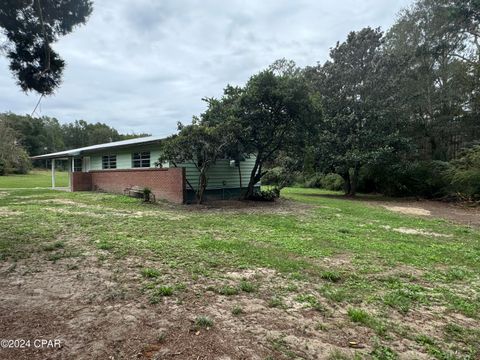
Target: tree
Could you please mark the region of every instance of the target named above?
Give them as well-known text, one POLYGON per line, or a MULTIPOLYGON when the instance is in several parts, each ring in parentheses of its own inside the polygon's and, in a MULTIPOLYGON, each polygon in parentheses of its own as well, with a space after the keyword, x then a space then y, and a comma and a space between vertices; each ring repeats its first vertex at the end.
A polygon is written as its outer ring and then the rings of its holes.
POLYGON ((10 62, 10 69, 15 76, 19 85, 23 91, 35 91, 43 95, 50 95, 60 84, 65 63, 63 59, 52 49, 51 44, 57 41, 59 37, 68 34, 77 26, 86 22, 92 11, 92 2, 88 0, 2 0, 0 8, 0 25, 7 39, 7 43, 5 47, 6 55, 10 62))
POLYGON ((188 186, 195 191, 196 195, 197 204, 202 203, 205 191, 208 184, 208 170, 219 158, 224 156, 226 148, 229 142, 228 137, 228 133, 224 131, 221 125, 214 126, 210 126, 199 124, 197 118, 192 124, 185 126, 179 123, 179 133, 168 138, 162 141, 161 146, 161 155, 156 163, 160 165, 164 162, 168 162, 175 167, 179 166, 186 163, 192 163, 198 171, 198 183, 194 185, 188 182, 188 186))
POLYGON ((23 116, 10 113, 0 114, 0 122, 2 122, 14 130, 17 134, 18 139, 23 145, 26 151, 32 156, 38 155, 46 153, 64 150, 65 146, 64 145, 62 129, 57 119, 53 118, 45 117, 38 118, 29 116, 23 116))
POLYGON ((247 189, 244 195, 245 200, 253 196, 254 187, 266 173, 264 167, 267 162, 271 161, 282 151, 288 152, 305 147, 305 143, 309 136, 315 133, 321 118, 321 109, 317 98, 310 90, 301 71, 291 62, 280 60, 264 71, 251 77, 243 89, 236 94, 237 98, 234 121, 238 124, 240 142, 243 146, 243 152, 257 156, 251 172, 247 189))
POLYGON ((75 122, 62 125, 63 140, 67 148, 75 148, 104 143, 123 140, 129 138, 148 136, 148 134, 139 134, 125 135, 121 134, 115 129, 103 123, 89 123, 84 120, 76 120, 75 122))
POLYGON ((480 49, 478 37, 480 33, 478 24, 479 4, 477 0, 419 0, 410 8, 402 12, 398 20, 386 34, 386 52, 404 61, 404 68, 396 78, 399 85, 398 102, 405 104, 405 110, 409 117, 409 124, 406 135, 413 139, 419 150, 420 158, 424 160, 439 160, 446 161, 457 157, 461 149, 476 139, 480 135, 477 124, 480 107, 480 72, 479 63, 480 49))
POLYGON ((331 59, 322 66, 307 69, 307 74, 322 96, 324 116, 320 138, 317 147, 321 155, 325 172, 333 171, 342 176, 345 184, 345 193, 352 196, 356 194, 360 170, 362 166, 377 162, 401 149, 405 142, 400 133, 402 122, 402 113, 394 101, 395 84, 391 77, 395 70, 396 59, 382 54, 383 33, 378 29, 366 28, 358 32, 351 32, 345 42, 337 44, 330 52, 331 59))
POLYGON ((79 120, 74 122, 61 125, 57 119, 45 116, 41 117, 34 117, 27 115, 19 115, 12 113, 0 113, 0 123, 4 123, 8 127, 12 129, 16 132, 18 141, 21 143, 30 156, 40 155, 42 154, 103 143, 128 139, 139 137, 149 136, 149 134, 121 134, 115 129, 103 123, 89 123, 83 120, 79 120))
POLYGON ((4 123, 0 121, 0 175, 4 175, 14 171, 20 173, 27 173, 31 166, 30 160, 26 151, 20 144, 18 140, 18 134, 4 123))

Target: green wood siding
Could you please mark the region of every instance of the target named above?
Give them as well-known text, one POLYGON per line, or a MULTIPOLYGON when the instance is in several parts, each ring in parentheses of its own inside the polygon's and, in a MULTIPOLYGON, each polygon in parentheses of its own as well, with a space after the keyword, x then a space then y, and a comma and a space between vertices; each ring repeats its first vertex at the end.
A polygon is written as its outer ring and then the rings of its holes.
POLYGON ((117 155, 117 169, 128 169, 132 168, 132 153, 137 152, 146 151, 150 151, 150 167, 155 167, 155 163, 158 159, 160 155, 160 150, 159 152, 158 146, 154 147, 140 147, 128 149, 122 149, 107 151, 100 153, 91 154, 91 164, 90 170, 102 170, 102 155, 117 155))
MULTIPOLYGON (((218 160, 209 170, 207 174, 208 180, 207 189, 240 188, 240 175, 239 177, 238 167, 230 167, 230 160, 218 160)), ((240 166, 242 183, 242 187, 247 187, 250 178, 250 174, 255 162, 255 157, 250 157, 245 160, 240 162, 240 166)), ((186 168, 186 177, 192 186, 196 189, 198 185, 199 173, 193 164, 186 164, 178 165, 186 168)), ((186 189, 189 189, 188 184, 186 189)))

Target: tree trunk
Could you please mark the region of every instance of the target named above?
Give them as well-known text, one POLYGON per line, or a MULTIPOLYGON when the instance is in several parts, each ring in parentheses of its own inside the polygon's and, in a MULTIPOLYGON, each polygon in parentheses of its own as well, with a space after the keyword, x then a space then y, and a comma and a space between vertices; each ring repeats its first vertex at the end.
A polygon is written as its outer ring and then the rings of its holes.
POLYGON ((259 181, 257 180, 258 174, 258 172, 260 164, 260 158, 257 156, 254 167, 253 168, 250 175, 249 183, 247 189, 248 190, 244 193, 243 198, 245 200, 251 198, 253 194, 254 188, 255 183, 259 181))
POLYGON ((206 170, 202 169, 202 170, 199 175, 199 183, 198 188, 196 194, 197 204, 201 204, 203 202, 203 198, 205 190, 207 185, 206 170))
POLYGON ((360 166, 357 164, 356 164, 353 170, 353 173, 351 179, 351 184, 349 196, 353 196, 352 197, 356 195, 358 183, 359 173, 360 166))
POLYGON ((351 190, 350 174, 348 170, 345 172, 340 174, 344 181, 344 192, 347 196, 350 194, 351 190))
POLYGON ((240 191, 240 196, 241 198, 241 194, 243 190, 242 189, 243 185, 242 184, 242 177, 240 163, 239 161, 238 170, 239 181, 240 191))

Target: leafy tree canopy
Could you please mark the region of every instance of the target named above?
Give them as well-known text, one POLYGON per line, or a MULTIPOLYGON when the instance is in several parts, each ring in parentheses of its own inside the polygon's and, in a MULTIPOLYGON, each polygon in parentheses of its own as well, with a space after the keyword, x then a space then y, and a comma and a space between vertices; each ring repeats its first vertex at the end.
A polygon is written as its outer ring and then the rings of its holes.
POLYGON ((322 66, 307 69, 307 73, 311 78, 314 85, 322 95, 325 116, 318 148, 325 166, 324 171, 334 170, 344 178, 346 186, 346 192, 351 195, 355 195, 359 171, 362 165, 376 162, 391 155, 405 143, 399 132, 402 116, 391 95, 395 90, 395 84, 391 77, 394 62, 392 58, 383 56, 382 50, 383 34, 379 29, 366 28, 358 32, 351 32, 345 42, 339 43, 330 52, 331 59, 322 66))
POLYGON ((85 23, 92 11, 92 0, 2 0, 0 6, 0 25, 7 40, 5 48, 6 55, 10 62, 10 69, 16 78, 19 86, 25 91, 35 91, 43 95, 50 95, 60 84, 65 63, 58 53, 53 50, 51 46, 61 36, 68 34, 77 26, 85 23))
POLYGON ((165 161, 176 167, 186 163, 190 163, 194 165, 198 172, 199 176, 197 184, 192 184, 188 182, 189 187, 196 192, 197 203, 203 202, 204 193, 208 183, 208 169, 220 158, 224 158, 226 153, 226 149, 229 145, 230 137, 230 133, 224 128, 225 124, 213 125, 199 124, 196 118, 191 125, 186 125, 179 124, 179 133, 168 138, 162 141, 161 146, 161 155, 158 160, 157 164, 161 166, 165 161))

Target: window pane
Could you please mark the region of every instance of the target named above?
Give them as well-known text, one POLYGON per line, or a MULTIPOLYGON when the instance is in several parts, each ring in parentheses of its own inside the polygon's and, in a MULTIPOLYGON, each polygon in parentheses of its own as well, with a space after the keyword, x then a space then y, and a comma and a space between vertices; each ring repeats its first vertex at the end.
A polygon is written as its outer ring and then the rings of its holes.
POLYGON ((150 167, 150 152, 138 152, 136 153, 132 153, 132 167, 136 168, 145 167, 150 167))
POLYGON ((74 167, 73 171, 76 172, 81 172, 82 170, 82 159, 75 158, 74 161, 74 167))
POLYGON ((116 167, 116 155, 105 155, 103 156, 102 157, 102 168, 105 169, 115 169, 116 167))

